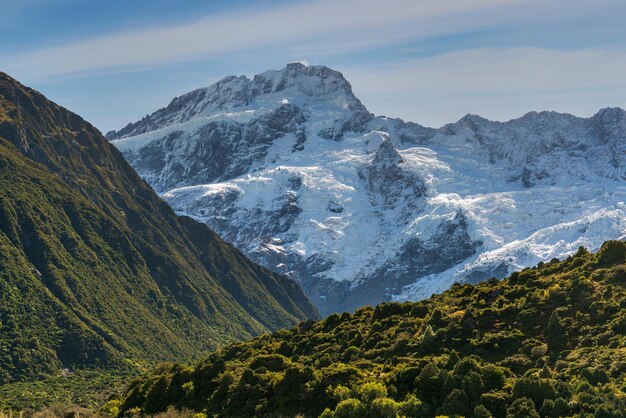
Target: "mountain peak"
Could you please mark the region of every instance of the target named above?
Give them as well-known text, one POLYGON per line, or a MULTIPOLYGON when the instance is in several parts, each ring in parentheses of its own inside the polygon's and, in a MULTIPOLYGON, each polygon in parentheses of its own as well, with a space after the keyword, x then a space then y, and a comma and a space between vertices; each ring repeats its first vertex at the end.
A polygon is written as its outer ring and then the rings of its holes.
POLYGON ((6 73, 0 71, 0 80, 6 80, 15 82, 15 80, 6 73))
MULTIPOLYGON (((591 118, 592 128, 599 142, 603 144, 612 143, 619 154, 623 156, 626 151, 626 144, 623 142, 626 135, 626 111, 620 108, 616 107, 611 108, 607 107, 600 110, 591 118)), ((613 166, 620 166, 618 157, 612 163, 613 166)), ((626 179, 626 172, 621 176, 626 179)))
POLYGON ((385 134, 383 137, 383 141, 377 150, 374 155, 373 162, 374 164, 388 166, 396 165, 404 161, 402 157, 397 150, 387 135, 385 134))
POLYGON ((290 69, 296 71, 309 67, 309 65, 305 65, 304 63, 300 62, 291 62, 286 65, 285 69, 288 70, 290 69))
MULTIPOLYGON (((245 76, 228 76, 208 87, 198 89, 173 99, 170 104, 135 123, 130 124, 120 130, 107 133, 107 138, 111 140, 135 136, 179 123, 183 123, 195 118, 212 116, 226 113, 234 113, 248 110, 250 114, 255 115, 274 110, 285 100, 300 107, 317 106, 323 108, 323 112, 335 112, 335 120, 369 120, 372 116, 354 95, 350 84, 341 73, 322 65, 308 66, 295 61, 278 70, 269 70, 255 75, 251 79, 245 76)), ((343 130, 353 128, 349 122, 348 126, 330 130, 333 136, 341 136, 343 130)))
POLYGON ((510 121, 498 122, 470 114, 437 130, 391 118, 371 116, 354 97, 342 74, 327 67, 291 63, 280 69, 263 72, 250 79, 227 78, 230 84, 242 83, 248 103, 242 107, 211 113, 183 126, 175 124, 161 131, 113 142, 140 173, 176 210, 204 221, 260 263, 298 278, 323 312, 341 311, 395 297, 424 297, 457 280, 478 280, 505 275, 512 267, 547 257, 533 249, 539 240, 566 240, 567 246, 549 245, 550 257, 567 255, 570 247, 577 248, 579 240, 594 246, 601 230, 605 237, 623 236, 622 207, 612 207, 621 195, 603 194, 595 208, 606 208, 612 220, 600 221, 596 217, 583 221, 591 226, 579 229, 557 223, 555 215, 579 220, 588 216, 577 202, 589 200, 598 178, 606 188, 607 181, 624 179, 623 126, 620 122, 590 124, 590 120, 553 112, 534 112, 510 121), (532 205, 528 196, 550 202, 560 193, 572 202, 560 216, 552 205, 532 205), (573 182, 586 185, 579 190, 568 189, 573 182), (509 229, 519 219, 526 220, 519 228, 509 229), (490 197, 476 203, 477 194, 490 197))
POLYGON ((489 120, 478 115, 469 113, 467 114, 457 121, 457 125, 462 126, 467 126, 471 128, 472 127, 476 125, 487 123, 489 123, 489 120))
POLYGON ((321 96, 333 93, 339 91, 345 94, 353 97, 351 86, 341 73, 323 65, 307 66, 298 62, 287 64, 283 69, 277 70, 271 70, 255 75, 252 80, 254 84, 258 86, 263 94, 273 93, 282 91, 292 88, 308 96, 321 96))
POLYGON ((607 107, 600 110, 591 118, 595 120, 610 121, 615 121, 621 119, 626 119, 626 111, 619 107, 607 107))

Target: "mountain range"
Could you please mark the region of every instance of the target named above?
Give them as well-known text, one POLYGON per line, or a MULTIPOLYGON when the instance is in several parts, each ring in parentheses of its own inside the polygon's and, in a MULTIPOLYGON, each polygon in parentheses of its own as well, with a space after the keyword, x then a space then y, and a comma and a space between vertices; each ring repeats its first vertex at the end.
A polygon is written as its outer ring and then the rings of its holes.
POLYGON ((46 99, 43 95, 22 85, 4 73, 0 73, 0 385, 89 368, 136 370, 158 361, 198 357, 202 351, 294 324, 304 319, 318 317, 317 311, 294 281, 256 265, 203 224, 186 217, 177 216, 135 172, 118 151, 95 128, 75 114, 46 99))
POLYGON ((168 416, 319 416, 323 417, 434 416, 509 417, 570 416, 624 417, 624 358, 626 254, 625 157, 626 111, 604 108, 588 119, 552 112, 531 113, 509 122, 492 122, 471 114, 438 130, 371 114, 354 95, 343 75, 327 67, 296 64, 252 77, 229 77, 208 88, 191 92, 138 122, 104 136, 88 122, 0 72, 0 409, 31 412, 57 402, 42 415, 67 416, 88 413, 70 405, 95 407, 105 417, 164 413, 168 416), (157 362, 166 362, 144 376, 128 381, 157 362), (593 254, 580 245, 600 249, 593 254))
POLYGON ((604 108, 588 119, 554 112, 532 112, 508 122, 494 122, 471 114, 438 129, 370 113, 354 94, 343 74, 326 67, 293 63, 280 70, 267 71, 251 78, 230 76, 212 85, 175 98, 168 106, 107 136, 133 167, 177 212, 205 223, 257 263, 297 280, 322 314, 354 310, 360 306, 392 300, 417 300, 447 289, 455 282, 476 282, 493 277, 502 278, 523 267, 572 254, 581 245, 597 250, 604 240, 626 238, 626 112, 618 108, 604 108))

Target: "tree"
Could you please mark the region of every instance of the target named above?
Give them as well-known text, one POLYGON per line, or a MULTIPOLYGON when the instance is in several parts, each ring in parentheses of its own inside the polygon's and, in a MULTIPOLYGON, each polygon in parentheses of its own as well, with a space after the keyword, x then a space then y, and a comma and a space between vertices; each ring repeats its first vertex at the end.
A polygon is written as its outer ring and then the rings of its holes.
POLYGON ((546 338, 551 349, 557 349, 563 346, 565 338, 565 331, 560 317, 556 311, 553 311, 549 320, 548 324, 546 328, 546 338))
POLYGON ((434 341, 435 337, 435 334, 431 326, 432 325, 427 325, 419 341, 420 348, 424 351, 430 351, 433 346, 434 341))
POLYGON ((441 409, 444 414, 449 415, 454 415, 467 416, 471 413, 472 409, 472 405, 469 398, 465 392, 459 389, 453 389, 447 396, 443 405, 441 409))
POLYGON ((425 404, 414 395, 410 393, 401 404, 399 410, 400 414, 406 417, 421 417, 427 415, 428 409, 425 404))
POLYGON ((322 414, 319 418, 360 418, 366 416, 365 413, 366 413, 364 405, 357 399, 350 398, 340 402, 337 406, 334 412, 327 408, 322 414))
POLYGON ((359 348, 355 346, 351 346, 346 349, 346 350, 344 354, 345 361, 349 361, 357 358, 360 352, 359 348))
POLYGON ((375 399, 382 398, 387 396, 387 389, 385 385, 381 383, 375 382, 369 382, 364 384, 360 387, 358 391, 358 395, 361 400, 366 403, 371 403, 375 399))
POLYGON ((372 403, 367 407, 367 412, 365 416, 373 418, 394 418, 398 417, 398 412, 400 404, 392 399, 384 397, 386 398, 380 398, 374 399, 372 403))
POLYGON ((486 407, 481 404, 478 404, 474 409, 473 413, 471 417, 474 418, 492 418, 492 415, 486 407))
POLYGON ((512 392, 514 398, 528 398, 538 405, 542 405, 545 399, 552 399, 556 398, 556 391, 552 382, 547 379, 542 379, 523 377, 516 381, 512 392))
POLYGON ((596 418, 616 418, 623 417, 623 415, 618 411, 614 410, 608 406, 606 405, 600 405, 595 411, 593 417, 596 418))
POLYGON ((540 416, 536 410, 535 406, 532 400, 528 398, 519 398, 514 401, 507 410, 506 418, 540 418, 540 416))
POLYGON ((547 379, 552 377, 552 373, 550 369, 547 364, 544 364, 544 365, 540 373, 539 372, 539 377, 547 379))
POLYGON ((446 373, 441 371, 434 362, 432 362, 427 364, 415 380, 414 387, 419 398, 430 404, 438 403, 439 400, 442 395, 445 378, 443 375, 446 373))
POLYGON ((274 394, 281 402, 293 402, 303 397, 306 393, 306 383, 313 379, 313 371, 309 368, 303 368, 292 366, 287 369, 282 379, 278 381, 274 384, 274 394))
POLYGON ((497 417, 501 417, 505 415, 507 410, 508 405, 506 397, 508 396, 503 392, 493 392, 491 393, 484 393, 481 397, 480 404, 484 406, 489 410, 491 414, 497 417))

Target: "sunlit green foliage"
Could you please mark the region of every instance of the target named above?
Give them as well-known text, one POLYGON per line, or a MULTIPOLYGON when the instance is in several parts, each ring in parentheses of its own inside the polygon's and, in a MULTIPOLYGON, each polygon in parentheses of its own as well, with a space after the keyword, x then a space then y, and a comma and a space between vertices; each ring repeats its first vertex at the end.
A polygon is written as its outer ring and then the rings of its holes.
MULTIPOLYGON (((315 309, 294 282, 259 267, 218 237, 204 225, 184 217, 178 217, 132 169, 117 150, 94 128, 79 117, 0 72, 0 385, 56 377, 87 368, 96 370, 141 371, 143 364, 196 357, 200 352, 286 326, 316 315, 315 309)), ((1 400, 5 404, 10 393, 5 391, 1 400)))
POLYGON ((555 260, 514 274, 503 281, 492 280, 476 285, 454 285, 449 291, 425 301, 413 303, 390 303, 358 309, 354 314, 332 315, 323 321, 302 323, 292 330, 284 330, 223 348, 195 366, 167 365, 132 383, 123 399, 122 413, 136 407, 147 413, 156 413, 169 407, 188 408, 211 416, 238 417, 266 416, 345 417, 568 417, 626 417, 626 337, 624 333, 626 310, 626 243, 610 241, 596 255, 583 250, 563 261, 555 260), (193 392, 182 387, 193 381, 193 392))
POLYGON ((125 385, 133 379, 133 375, 121 373, 118 369, 110 372, 90 370, 91 371, 78 371, 68 376, 56 376, 43 378, 35 381, 13 383, 0 386, 0 412, 17 411, 24 413, 38 411, 49 405, 55 405, 69 407, 77 405, 89 408, 95 412, 105 405, 101 415, 112 416, 112 412, 119 413, 120 402, 117 398, 125 385), (115 398, 107 403, 109 397, 115 398))

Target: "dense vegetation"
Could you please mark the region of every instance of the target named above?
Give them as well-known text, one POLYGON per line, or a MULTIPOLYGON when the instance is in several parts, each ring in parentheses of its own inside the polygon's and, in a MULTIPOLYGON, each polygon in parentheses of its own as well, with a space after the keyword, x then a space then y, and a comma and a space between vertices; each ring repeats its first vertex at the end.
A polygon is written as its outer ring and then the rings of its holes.
POLYGON ((97 368, 136 371, 153 362, 195 357, 202 350, 214 349, 223 344, 294 324, 301 320, 317 316, 316 310, 294 282, 257 266, 203 225, 188 218, 178 217, 127 164, 119 152, 94 128, 79 117, 0 72, 0 385, 58 375, 65 369, 97 368))
POLYGON ((165 364, 152 373, 132 383, 124 396, 121 411, 124 415, 157 413, 171 407, 191 409, 209 416, 238 417, 286 417, 300 415, 307 417, 423 417, 442 415, 458 417, 626 417, 626 243, 617 241, 606 242, 598 253, 592 254, 582 249, 564 261, 554 260, 514 274, 502 281, 492 280, 476 285, 455 285, 447 292, 417 303, 388 303, 359 309, 353 314, 331 315, 324 320, 303 322, 291 330, 282 330, 218 350, 197 365, 165 364))
POLYGON ((62 408, 67 411, 75 407, 86 408, 96 413, 111 397, 118 397, 125 386, 137 375, 133 372, 124 373, 116 369, 108 371, 107 370, 79 370, 75 372, 49 376, 36 380, 21 382, 16 382, 0 386, 0 418, 3 411, 8 414, 11 410, 16 416, 18 411, 27 416, 43 411, 47 407, 52 406, 58 409, 62 408))

